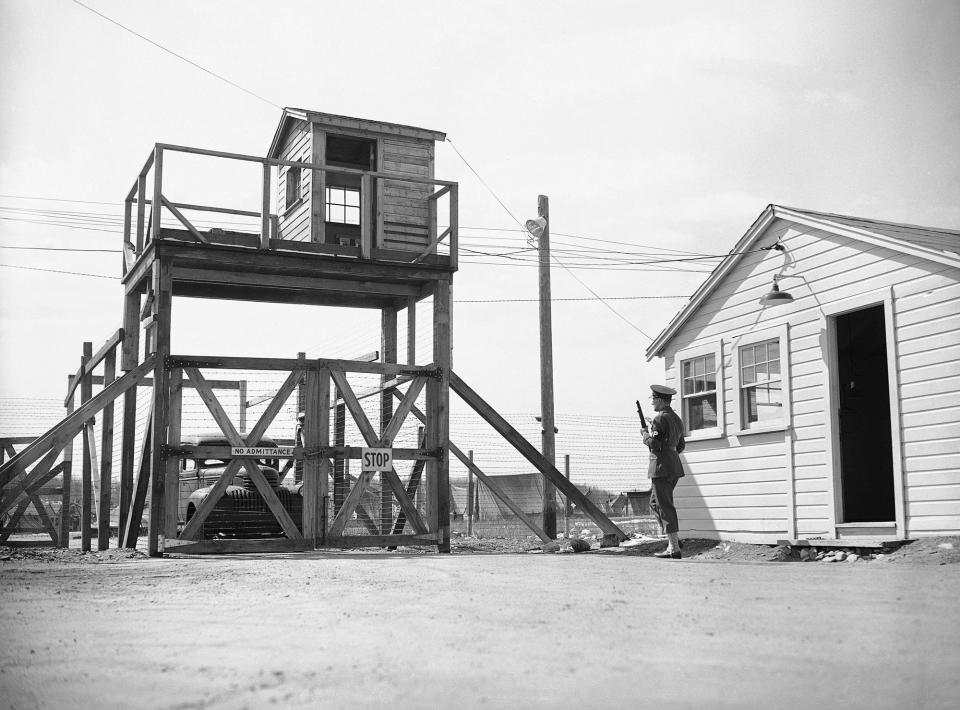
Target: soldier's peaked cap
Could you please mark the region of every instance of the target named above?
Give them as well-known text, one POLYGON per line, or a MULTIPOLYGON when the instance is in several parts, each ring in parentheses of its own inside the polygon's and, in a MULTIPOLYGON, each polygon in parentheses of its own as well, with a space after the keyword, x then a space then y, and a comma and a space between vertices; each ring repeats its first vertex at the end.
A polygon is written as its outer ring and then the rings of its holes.
POLYGON ((676 394, 676 390, 670 388, 663 385, 651 385, 650 388, 653 394, 657 396, 666 397, 672 397, 676 394))

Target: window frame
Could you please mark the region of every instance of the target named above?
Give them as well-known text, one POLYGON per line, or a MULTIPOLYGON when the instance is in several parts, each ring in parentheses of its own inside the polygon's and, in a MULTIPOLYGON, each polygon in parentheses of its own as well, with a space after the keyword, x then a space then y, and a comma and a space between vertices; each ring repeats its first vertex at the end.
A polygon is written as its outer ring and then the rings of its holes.
POLYGON ((333 224, 358 227, 362 225, 363 215, 363 207, 362 190, 353 186, 343 185, 329 184, 324 186, 324 208, 325 222, 333 224), (331 219, 331 205, 342 207, 344 210, 344 221, 331 219), (344 192, 344 203, 330 201, 330 196, 332 190, 338 190, 344 192), (357 206, 346 204, 346 193, 355 193, 357 197, 357 206), (347 209, 357 209, 357 222, 352 222, 347 219, 347 209))
POLYGON ((785 323, 779 326, 745 334, 733 340, 732 369, 733 422, 736 429, 730 435, 740 436, 769 432, 784 431, 788 429, 792 420, 792 407, 789 338, 789 325, 785 323), (745 428, 742 401, 741 353, 743 348, 775 339, 779 344, 782 420, 777 423, 745 428))
POLYGON ((674 409, 679 415, 684 424, 684 434, 686 441, 693 441, 722 438, 725 431, 725 401, 723 341, 718 340, 715 342, 688 348, 678 352, 675 357, 677 395, 673 398, 676 405, 674 409), (691 430, 685 414, 683 387, 683 363, 692 360, 712 354, 715 358, 717 385, 716 393, 717 403, 717 426, 695 430, 691 430))
POLYGON ((285 175, 284 194, 285 202, 284 213, 287 214, 293 209, 304 203, 303 190, 303 171, 302 167, 296 166, 288 166, 285 175), (291 202, 290 198, 292 189, 291 184, 291 176, 295 176, 295 180, 296 186, 293 190, 296 195, 295 199, 291 202))

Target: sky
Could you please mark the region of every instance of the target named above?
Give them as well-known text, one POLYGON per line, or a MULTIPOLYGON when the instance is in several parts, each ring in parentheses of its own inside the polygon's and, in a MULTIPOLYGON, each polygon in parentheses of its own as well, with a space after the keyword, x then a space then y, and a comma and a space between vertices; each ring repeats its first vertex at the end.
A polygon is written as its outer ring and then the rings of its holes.
MULTIPOLYGON (((77 370, 83 340, 99 347, 121 324, 120 254, 77 249, 120 249, 122 203, 154 143, 163 142, 264 156, 285 105, 445 131, 451 142, 437 145, 436 177, 460 183, 461 265, 454 281, 454 370, 500 412, 540 412, 537 269, 501 254, 528 246, 518 224, 536 215, 538 194, 549 196, 551 218, 555 411, 568 415, 629 416, 649 384, 663 380, 663 361, 646 362, 643 351, 769 203, 935 227, 960 228, 960 3, 952 2, 436 2, 131 2, 88 0, 85 5, 170 50, 165 51, 70 0, 0 1, 0 397, 62 398, 67 374, 77 370), (694 262, 663 261, 680 252, 714 257, 694 262)), ((303 350, 319 356, 346 357, 377 349, 378 314, 175 299, 174 353, 290 357, 303 350), (258 334, 258 325, 270 322, 270 335, 258 334)), ((217 200, 227 206, 258 210, 257 176, 221 173, 209 181, 185 164, 177 181, 164 181, 175 201, 217 200)))

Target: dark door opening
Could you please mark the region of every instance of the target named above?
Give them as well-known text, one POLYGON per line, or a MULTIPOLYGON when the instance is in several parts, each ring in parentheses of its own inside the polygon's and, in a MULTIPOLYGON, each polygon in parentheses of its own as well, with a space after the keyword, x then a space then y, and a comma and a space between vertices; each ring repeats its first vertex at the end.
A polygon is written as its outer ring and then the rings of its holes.
POLYGON ((841 481, 842 501, 841 522, 886 522, 895 520, 894 477, 884 312, 884 306, 878 306, 836 316, 837 367, 839 390, 839 446, 841 454, 841 481))

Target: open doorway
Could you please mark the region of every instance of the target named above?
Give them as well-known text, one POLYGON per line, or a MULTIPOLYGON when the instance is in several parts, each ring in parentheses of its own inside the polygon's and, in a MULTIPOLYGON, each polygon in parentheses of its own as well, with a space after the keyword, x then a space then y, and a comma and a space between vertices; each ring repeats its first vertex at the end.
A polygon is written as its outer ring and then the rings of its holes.
POLYGON ((853 523, 894 521, 896 513, 891 416, 884 306, 877 305, 863 309, 838 315, 835 319, 836 339, 836 368, 839 397, 839 435, 841 508, 838 512, 838 522, 853 523))

